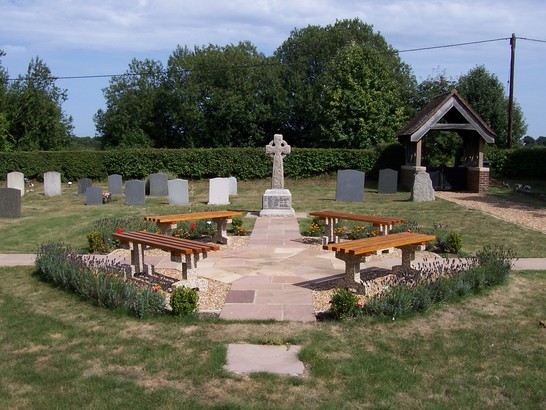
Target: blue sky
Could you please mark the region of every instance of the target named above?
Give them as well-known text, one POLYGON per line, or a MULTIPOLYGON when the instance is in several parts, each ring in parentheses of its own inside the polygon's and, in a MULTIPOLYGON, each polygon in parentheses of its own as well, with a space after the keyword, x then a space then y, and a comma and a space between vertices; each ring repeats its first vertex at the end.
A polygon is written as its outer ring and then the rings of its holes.
MULTIPOLYGON (((24 73, 31 59, 38 56, 47 64, 55 77, 70 76, 120 74, 125 72, 131 59, 151 58, 165 63, 177 45, 200 46, 209 44, 224 45, 249 39, 263 54, 269 55, 288 38, 292 29, 315 25, 335 24, 336 19, 358 18, 374 27, 395 49, 403 50, 511 37, 514 32, 518 38, 546 40, 546 2, 542 0, 348 0, 178 0, 0 0, 0 46, 7 54, 1 61, 12 78, 24 73)), ((508 88, 510 57, 510 41, 504 40, 468 46, 401 53, 401 58, 411 66, 418 82, 440 71, 454 78, 482 64, 508 88)), ((517 39, 514 88, 516 100, 522 107, 528 126, 528 134, 535 138, 546 135, 546 43, 517 39)), ((95 136, 93 117, 97 110, 104 107, 103 88, 108 86, 108 78, 58 80, 57 85, 68 90, 68 100, 62 108, 72 116, 77 136, 95 136)))

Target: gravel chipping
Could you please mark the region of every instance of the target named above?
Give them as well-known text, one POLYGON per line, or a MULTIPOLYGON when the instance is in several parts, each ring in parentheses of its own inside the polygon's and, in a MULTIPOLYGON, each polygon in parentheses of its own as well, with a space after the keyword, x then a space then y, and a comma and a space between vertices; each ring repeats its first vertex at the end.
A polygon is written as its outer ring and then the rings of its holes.
POLYGON ((535 230, 546 233, 546 210, 534 208, 508 200, 484 194, 472 193, 440 191, 435 193, 436 197, 465 206, 469 208, 478 210, 491 215, 505 221, 509 222, 535 230))

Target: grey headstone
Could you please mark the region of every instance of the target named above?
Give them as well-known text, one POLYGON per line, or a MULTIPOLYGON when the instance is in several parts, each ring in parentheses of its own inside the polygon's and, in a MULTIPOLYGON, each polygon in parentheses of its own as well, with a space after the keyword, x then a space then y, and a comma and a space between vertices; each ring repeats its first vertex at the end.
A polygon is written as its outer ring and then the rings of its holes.
POLYGON ((415 176, 412 190, 410 200, 416 202, 422 202, 433 201, 435 200, 434 191, 431 178, 428 173, 423 171, 424 172, 416 172, 415 176))
POLYGON ((86 205, 101 205, 103 204, 102 197, 102 188, 98 187, 91 186, 86 189, 85 195, 86 201, 86 205))
POLYGON ((122 193, 122 176, 118 174, 113 174, 108 176, 108 192, 109 192, 113 195, 121 195, 122 193))
POLYGON ((224 205, 229 204, 229 197, 230 187, 228 178, 214 178, 209 180, 209 198, 208 205, 224 205))
POLYGON ((44 174, 44 195, 49 196, 61 196, 61 177, 59 172, 52 171, 44 174))
POLYGON ((125 183, 125 201, 126 205, 144 205, 145 201, 145 185, 144 181, 138 180, 130 180, 125 183))
POLYGON ((291 153, 291 147, 283 139, 282 134, 274 134, 274 138, 266 147, 266 153, 273 157, 272 185, 272 189, 284 189, 284 172, 283 163, 284 159, 287 155, 291 153))
POLYGON ((82 179, 78 179, 78 195, 85 195, 87 189, 92 186, 92 180, 89 178, 80 178, 82 179))
POLYGON ((168 196, 170 205, 179 205, 188 204, 189 202, 188 181, 181 179, 174 179, 168 181, 168 196))
POLYGON ((238 190, 237 179, 234 177, 228 177, 229 183, 229 194, 230 196, 234 196, 238 195, 238 190))
POLYGON ((21 215, 21 193, 19 189, 13 188, 0 188, 0 218, 19 218, 21 215))
POLYGON ((396 170, 388 169, 383 169, 379 171, 378 190, 378 194, 393 194, 397 193, 398 177, 398 173, 396 170))
POLYGON ((157 173, 149 175, 150 192, 150 196, 168 196, 168 176, 163 173, 157 173))
POLYGON ((365 173, 357 170, 339 170, 337 174, 336 191, 336 201, 345 202, 362 202, 363 200, 365 177, 365 173))
POLYGON ((20 190, 20 194, 22 197, 25 193, 25 187, 24 174, 20 172, 9 172, 6 179, 7 188, 13 188, 18 189, 20 190))

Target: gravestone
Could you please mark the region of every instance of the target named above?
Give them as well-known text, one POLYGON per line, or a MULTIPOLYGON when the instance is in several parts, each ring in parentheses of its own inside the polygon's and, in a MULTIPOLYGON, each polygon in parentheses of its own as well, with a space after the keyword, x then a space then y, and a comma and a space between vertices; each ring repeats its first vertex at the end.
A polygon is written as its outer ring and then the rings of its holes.
POLYGON ((109 192, 113 195, 121 195, 122 193, 122 176, 118 174, 113 174, 108 176, 108 192, 109 192))
POLYGON ((6 182, 7 188, 12 188, 20 190, 20 194, 22 197, 25 193, 25 181, 24 174, 20 172, 11 172, 7 174, 6 182))
POLYGON ((102 189, 99 187, 90 186, 85 190, 86 205, 101 205, 103 204, 102 197, 102 189))
POLYGON ((365 173, 357 170, 352 170, 338 170, 336 185, 336 201, 343 202, 362 202, 363 200, 365 177, 365 173))
POLYGON ((82 179, 78 179, 78 195, 85 195, 87 189, 92 186, 92 180, 89 178, 80 178, 82 179))
POLYGON ((61 177, 59 172, 51 171, 44 174, 43 179, 44 177, 44 195, 49 196, 61 196, 61 177))
POLYGON ((130 180, 125 183, 125 204, 133 206, 144 205, 145 201, 145 185, 144 181, 138 180, 130 180))
POLYGON ((229 198, 230 186, 228 178, 214 178, 209 180, 209 198, 208 205, 225 205, 229 204, 229 198))
POLYGON ((229 195, 232 196, 237 196, 238 194, 237 179, 234 177, 230 177, 228 178, 229 182, 229 195))
POLYGON ((273 157, 272 184, 272 188, 265 191, 262 200, 262 209, 259 216, 270 216, 274 217, 289 216, 295 216, 295 212, 292 206, 290 190, 284 188, 284 174, 283 163, 284 159, 291 151, 291 147, 283 139, 282 134, 275 134, 273 139, 266 147, 266 153, 273 157))
POLYGON ((396 170, 388 169, 383 169, 379 171, 378 190, 378 194, 393 194, 397 193, 398 176, 398 172, 396 170))
POLYGON ((168 196, 170 205, 178 205, 189 204, 188 181, 181 179, 174 179, 168 181, 168 196))
POLYGON ((13 188, 0 188, 0 218, 19 218, 21 215, 21 193, 19 189, 13 188))
POLYGON ((420 171, 415 174, 415 176, 410 198, 410 201, 419 202, 435 201, 434 191, 431 178, 428 173, 424 171, 420 171))
POLYGON ((163 173, 156 173, 149 175, 150 195, 154 197, 161 196, 168 196, 168 176, 163 173))

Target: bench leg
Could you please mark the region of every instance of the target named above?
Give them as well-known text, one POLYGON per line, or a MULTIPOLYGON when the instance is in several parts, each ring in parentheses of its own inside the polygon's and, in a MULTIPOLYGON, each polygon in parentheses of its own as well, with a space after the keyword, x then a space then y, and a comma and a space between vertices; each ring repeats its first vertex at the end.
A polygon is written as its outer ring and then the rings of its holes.
POLYGON ((222 218, 215 218, 211 220, 216 223, 217 227, 217 231, 215 237, 214 235, 213 242, 216 243, 226 244, 228 243, 227 232, 227 223, 232 221, 230 220, 232 219, 222 218))
POLYGON ((393 271, 404 269, 411 269, 411 263, 415 258, 415 252, 423 250, 424 245, 408 245, 400 247, 402 254, 402 264, 397 266, 393 266, 393 271))
POLYGON ((177 224, 167 223, 157 223, 159 229, 161 234, 165 235, 170 236, 172 235, 172 231, 177 228, 177 224))
POLYGON ((131 251, 131 277, 138 273, 142 272, 144 269, 144 254, 143 245, 137 243, 129 242, 129 248, 131 251))
POLYGON ((203 254, 177 255, 171 255, 171 261, 181 263, 182 280, 175 283, 174 286, 184 286, 192 288, 199 288, 206 291, 207 285, 207 281, 198 279, 197 270, 197 262, 202 258, 206 258, 208 254, 204 253, 203 254))
POLYGON ((361 281, 360 276, 360 265, 365 257, 365 255, 352 255, 340 252, 336 252, 335 257, 345 262, 345 275, 348 280, 353 280, 358 283, 362 282, 361 281))
POLYGON ((338 221, 338 219, 330 218, 326 218, 324 219, 320 219, 320 223, 324 225, 325 229, 324 230, 325 235, 323 238, 323 245, 330 243, 338 243, 339 241, 339 237, 335 236, 334 232, 335 226, 338 221))

